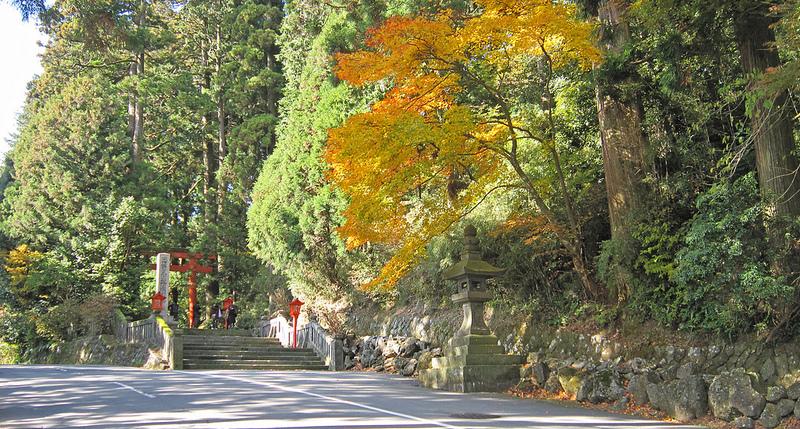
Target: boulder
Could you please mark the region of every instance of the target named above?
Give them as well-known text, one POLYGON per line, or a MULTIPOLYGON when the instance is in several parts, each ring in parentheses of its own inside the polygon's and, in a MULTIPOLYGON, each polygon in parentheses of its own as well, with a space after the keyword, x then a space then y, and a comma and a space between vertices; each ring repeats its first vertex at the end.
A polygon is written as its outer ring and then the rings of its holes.
POLYGON ((405 376, 410 376, 414 374, 417 368, 417 364, 418 364, 417 360, 413 359, 411 359, 407 361, 407 363, 400 369, 399 370, 399 374, 405 376))
POLYGON ((574 396, 580 388, 584 378, 584 374, 578 370, 571 367, 564 367, 559 369, 557 373, 558 380, 562 389, 570 396, 574 396))
POLYGON ((433 353, 429 351, 426 351, 421 353, 418 360, 417 368, 421 370, 431 368, 431 364, 433 356, 433 353))
POLYGON ((647 384, 647 394, 651 404, 656 408, 665 412, 672 417, 680 421, 688 421, 702 416, 706 414, 708 409, 708 398, 705 383, 701 377, 694 375, 669 382, 658 384, 647 384))
POLYGON ((648 381, 647 376, 642 374, 638 374, 631 377, 627 387, 627 390, 635 404, 640 405, 646 404, 648 402, 647 387, 648 381))
POLYGON ((576 401, 588 401, 595 404, 616 401, 622 398, 625 393, 618 375, 611 370, 607 369, 592 373, 582 379, 579 387, 576 393, 576 401))
POLYGON ((784 398, 786 398, 786 390, 781 386, 769 386, 767 389, 767 393, 764 398, 769 402, 775 403, 784 398))
POLYGON ((558 375, 556 372, 551 372, 544 386, 545 390, 553 394, 561 392, 563 389, 560 383, 558 375))
POLYGON ((782 399, 776 404, 778 409, 780 417, 786 417, 793 413, 795 406, 795 401, 788 399, 782 399))
POLYGON ((368 368, 366 367, 371 367, 375 360, 375 357, 374 350, 366 349, 362 352, 360 361, 363 367, 368 368))
POLYGON ((402 368, 408 363, 409 359, 397 356, 398 357, 389 357, 385 358, 384 363, 384 367, 387 372, 395 373, 399 373, 402 368))
POLYGON ((531 365, 524 365, 520 367, 520 379, 523 380, 528 380, 531 378, 532 374, 532 370, 531 365))
POLYGON ((733 422, 733 426, 738 429, 754 429, 755 425, 753 419, 745 416, 741 416, 736 418, 733 422))
POLYGON ((401 344, 399 348, 399 356, 406 358, 411 358, 415 353, 421 349, 419 342, 416 338, 408 337, 401 344))
POLYGON ((740 367, 729 372, 724 372, 716 376, 709 387, 708 400, 712 412, 715 417, 730 421, 737 415, 743 415, 753 418, 758 418, 765 407, 766 401, 764 397, 753 388, 752 381, 749 375, 740 367))
POLYGON ((792 384, 786 389, 786 392, 789 399, 797 400, 800 396, 800 382, 796 382, 792 384))
POLYGON ((538 362, 530 366, 531 372, 531 376, 534 382, 540 386, 544 386, 548 379, 550 374, 550 370, 546 363, 542 362, 538 362))
POLYGON ((630 368, 632 372, 636 373, 640 373, 646 369, 647 363, 644 359, 639 357, 636 357, 626 362, 626 366, 630 368))
POLYGON ((691 362, 687 362, 679 367, 676 372, 676 378, 682 379, 686 378, 690 376, 696 375, 699 373, 699 369, 696 364, 691 362))
POLYGON ((771 403, 767 403, 758 421, 761 425, 768 429, 774 428, 780 423, 781 417, 777 405, 771 403))
POLYGON ((760 379, 766 382, 773 379, 776 374, 776 367, 775 363, 772 358, 767 358, 761 366, 759 373, 760 379))

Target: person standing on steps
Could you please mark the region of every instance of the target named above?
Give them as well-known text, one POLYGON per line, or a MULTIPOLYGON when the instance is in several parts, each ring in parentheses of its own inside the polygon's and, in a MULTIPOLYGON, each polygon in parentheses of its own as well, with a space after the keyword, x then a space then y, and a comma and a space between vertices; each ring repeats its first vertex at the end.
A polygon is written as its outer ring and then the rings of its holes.
POLYGON ((194 326, 190 326, 190 328, 196 328, 201 324, 201 320, 200 318, 201 314, 200 307, 199 305, 195 305, 193 310, 194 314, 194 326))
POLYGON ((226 319, 226 323, 229 329, 234 327, 236 320, 238 310, 236 304, 232 303, 228 310, 227 316, 226 319))
POLYGON ((218 303, 214 303, 211 308, 211 325, 212 329, 219 329, 220 325, 223 320, 222 311, 218 303))
POLYGON ((178 290, 173 288, 171 291, 172 298, 171 302, 168 306, 168 312, 171 318, 176 322, 177 322, 179 315, 180 310, 178 303, 178 290))
MULTIPOLYGON (((234 302, 233 298, 229 295, 223 302, 223 306, 224 326, 225 329, 230 329, 230 322, 229 324, 231 310, 230 310, 234 302)), ((235 322, 235 314, 233 318, 235 322)))

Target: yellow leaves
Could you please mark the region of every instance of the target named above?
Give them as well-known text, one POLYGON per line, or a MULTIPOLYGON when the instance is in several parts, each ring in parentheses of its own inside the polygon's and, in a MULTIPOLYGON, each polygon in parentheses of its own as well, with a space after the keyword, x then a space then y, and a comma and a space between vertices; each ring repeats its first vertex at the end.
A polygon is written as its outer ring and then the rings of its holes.
POLYGON ((392 17, 381 26, 370 31, 366 43, 372 50, 336 55, 337 65, 335 71, 338 77, 356 85, 377 81, 386 78, 392 78, 399 82, 414 79, 420 75, 423 68, 427 68, 429 72, 447 67, 447 63, 464 59, 447 43, 452 40, 454 31, 443 17, 437 20, 431 20, 420 18, 392 17))
POLYGON ((480 18, 469 20, 461 32, 464 39, 483 49, 483 53, 495 64, 507 63, 510 58, 521 55, 548 55, 556 68, 563 67, 575 62, 585 69, 590 68, 592 63, 600 58, 599 53, 595 47, 592 35, 593 27, 591 23, 579 19, 575 5, 562 3, 554 3, 549 0, 478 0, 485 9, 480 18))
POLYGON ((351 197, 351 203, 345 212, 346 222, 340 231, 351 248, 367 242, 398 243, 406 237, 410 226, 406 218, 408 214, 407 196, 421 192, 423 188, 443 188, 453 167, 459 162, 470 164, 479 171, 486 168, 463 154, 479 150, 467 137, 467 132, 474 127, 469 109, 460 106, 450 109, 435 121, 414 112, 386 106, 382 110, 363 113, 351 117, 342 127, 330 130, 326 159, 332 168, 328 177, 351 197))
POLYGON ((12 284, 17 285, 22 283, 27 277, 32 266, 43 256, 42 253, 33 250, 26 244, 22 244, 11 250, 6 254, 4 268, 11 278, 12 284))
POLYGON ((331 167, 328 178, 350 196, 350 204, 344 213, 346 221, 339 231, 351 248, 370 242, 398 245, 396 253, 369 287, 391 287, 424 253, 425 244, 464 216, 498 181, 503 171, 502 155, 509 140, 515 137, 516 118, 499 119, 501 111, 509 112, 507 101, 498 101, 505 93, 496 89, 506 85, 501 76, 511 76, 528 70, 532 58, 544 58, 554 68, 575 64, 586 69, 599 58, 592 39, 592 25, 580 20, 573 5, 543 0, 476 0, 482 8, 480 15, 463 17, 446 10, 432 17, 394 17, 368 33, 366 50, 336 55, 336 76, 352 84, 361 85, 384 80, 393 84, 392 89, 367 112, 351 116, 341 127, 330 130, 326 158, 331 167))

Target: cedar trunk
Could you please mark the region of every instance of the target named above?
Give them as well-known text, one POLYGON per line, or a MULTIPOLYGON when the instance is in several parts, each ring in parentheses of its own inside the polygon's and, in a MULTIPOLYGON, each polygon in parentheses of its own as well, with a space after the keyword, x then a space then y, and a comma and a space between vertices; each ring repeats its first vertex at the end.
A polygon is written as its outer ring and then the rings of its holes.
MULTIPOLYGON (((222 72, 222 57, 223 53, 221 43, 221 30, 219 24, 216 25, 216 77, 218 82, 217 95, 218 144, 217 151, 218 158, 217 165, 217 228, 224 222, 224 209, 226 200, 228 183, 226 179, 226 172, 224 167, 227 154, 226 125, 225 95, 222 72)), ((218 252, 222 247, 219 242, 221 235, 217 234, 217 267, 218 273, 224 272, 224 257, 218 252)))
MULTIPOLYGON (((798 172, 798 160, 792 153, 794 146, 792 117, 787 104, 787 92, 783 91, 777 94, 770 94, 766 99, 758 101, 752 109, 750 118, 756 158, 756 166, 762 199, 769 202, 776 216, 795 218, 800 215, 800 176, 798 172)), ((770 26, 774 21, 768 14, 767 5, 760 2, 742 13, 736 21, 736 37, 743 70, 747 75, 755 76, 781 64, 774 47, 775 35, 770 26)), ((777 238, 782 234, 775 232, 772 238, 777 238)))
MULTIPOLYGON (((642 127, 643 110, 639 98, 633 94, 623 94, 620 88, 627 81, 597 83, 596 98, 605 174, 612 238, 622 238, 630 235, 630 226, 629 217, 641 204, 643 197, 642 180, 646 171, 645 157, 647 148, 647 140, 642 127)), ((599 3, 598 16, 602 24, 600 38, 602 47, 607 53, 618 54, 631 42, 630 30, 624 16, 629 4, 623 0, 604 0, 599 3)))

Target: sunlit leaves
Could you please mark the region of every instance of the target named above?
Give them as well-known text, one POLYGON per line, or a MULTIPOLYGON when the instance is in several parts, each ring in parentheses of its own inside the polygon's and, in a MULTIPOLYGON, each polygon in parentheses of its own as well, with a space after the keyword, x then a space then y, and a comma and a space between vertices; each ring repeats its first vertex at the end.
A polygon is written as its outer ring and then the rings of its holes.
POLYGON ((445 9, 432 16, 394 17, 368 33, 366 50, 337 55, 336 76, 354 85, 382 82, 392 87, 368 112, 352 116, 340 127, 330 131, 326 158, 332 168, 330 178, 352 198, 340 231, 351 248, 368 242, 389 243, 401 246, 372 285, 392 286, 422 254, 425 243, 461 218, 491 189, 501 184, 496 180, 505 172, 504 153, 511 151, 510 142, 519 138, 540 138, 533 132, 520 136, 519 112, 510 109, 510 100, 523 94, 509 94, 509 81, 524 79, 532 60, 543 59, 550 71, 569 65, 586 70, 599 56, 593 45, 591 25, 578 19, 574 6, 541 0, 480 0, 481 12, 473 17, 445 9))

